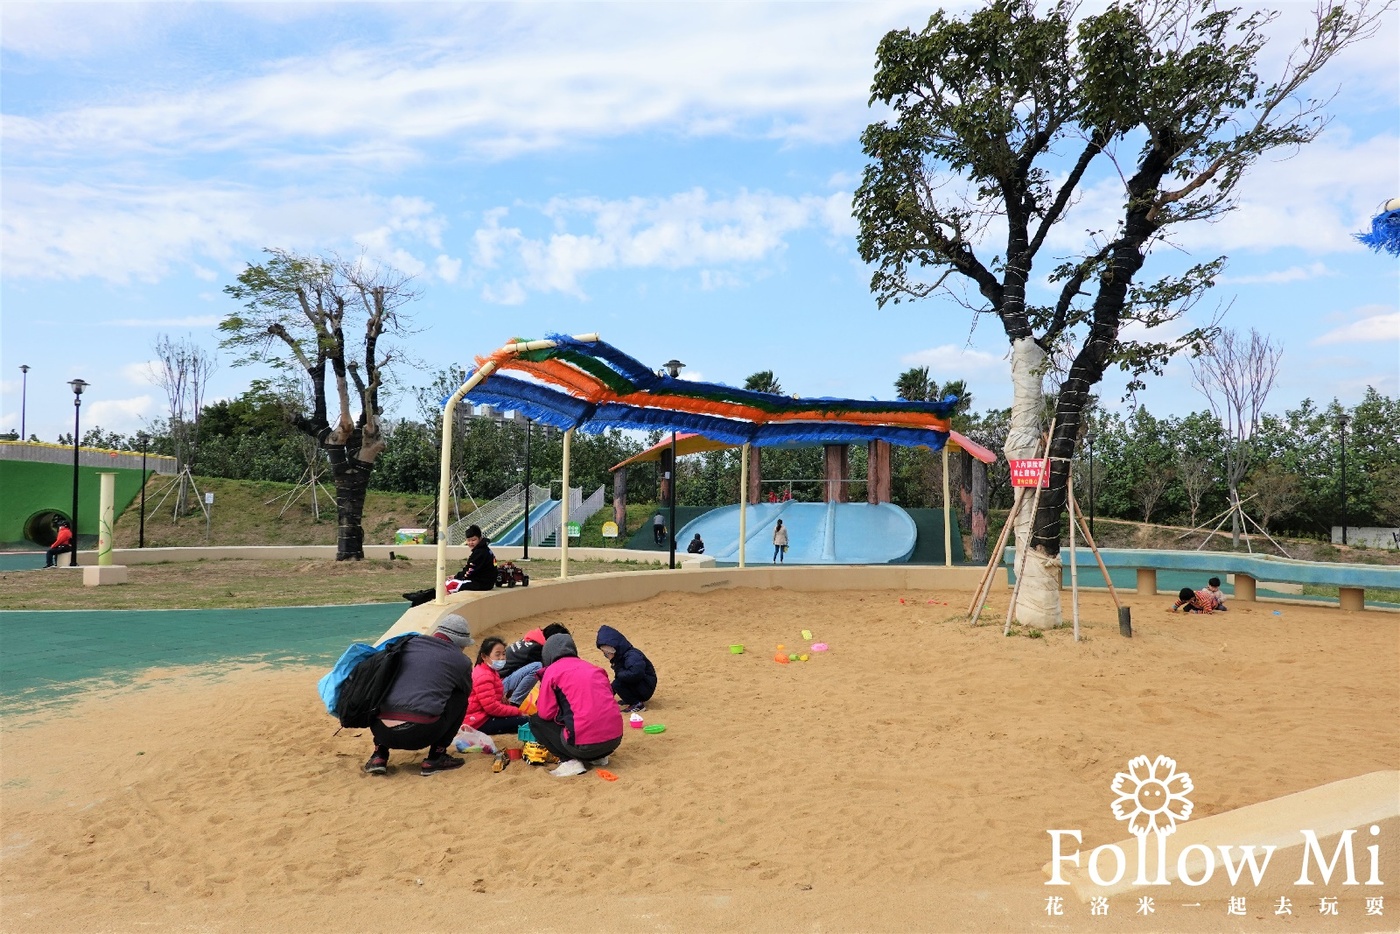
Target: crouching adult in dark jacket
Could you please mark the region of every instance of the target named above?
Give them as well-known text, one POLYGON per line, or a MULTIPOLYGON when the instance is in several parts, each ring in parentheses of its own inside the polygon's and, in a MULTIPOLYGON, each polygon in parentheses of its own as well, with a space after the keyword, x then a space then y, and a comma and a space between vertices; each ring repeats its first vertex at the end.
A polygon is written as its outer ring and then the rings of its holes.
POLYGON ((367 774, 386 775, 390 749, 416 750, 427 747, 428 752, 420 767, 420 774, 425 776, 457 768, 464 764, 463 760, 447 754, 447 748, 460 728, 465 715, 471 683, 471 663, 462 651, 474 643, 466 620, 454 613, 441 620, 433 634, 414 636, 404 645, 398 673, 378 716, 370 725, 375 744, 374 752, 363 768, 367 774))
POLYGON ((657 676, 653 665, 641 650, 637 649, 615 628, 604 625, 599 630, 597 637, 597 646, 610 661, 614 675, 612 687, 620 702, 635 712, 645 709, 645 702, 651 699, 657 687, 657 676))

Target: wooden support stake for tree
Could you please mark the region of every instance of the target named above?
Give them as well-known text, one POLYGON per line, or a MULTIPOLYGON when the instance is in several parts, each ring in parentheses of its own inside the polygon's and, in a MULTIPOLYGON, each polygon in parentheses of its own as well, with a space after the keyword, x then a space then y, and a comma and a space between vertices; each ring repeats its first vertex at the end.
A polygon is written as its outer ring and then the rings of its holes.
POLYGON ((1102 559, 1096 544, 1079 508, 1077 500, 1074 500, 1074 514, 1077 518, 1080 530, 1084 535, 1104 576, 1106 584, 1113 600, 1121 616, 1124 609, 1123 605, 1112 582, 1108 571, 1102 559))
POLYGON ((1073 637, 1075 642, 1080 641, 1080 629, 1079 596, 1077 570, 1076 539, 1076 514, 1073 487, 1073 471, 1067 480, 1067 504, 1069 508, 1070 528, 1070 549, 1073 637))
POLYGON ((975 622, 989 596, 991 580, 1004 552, 1006 542, 1015 519, 1024 501, 1024 488, 1018 488, 1011 509, 1000 533, 991 557, 969 607, 969 622, 975 622))

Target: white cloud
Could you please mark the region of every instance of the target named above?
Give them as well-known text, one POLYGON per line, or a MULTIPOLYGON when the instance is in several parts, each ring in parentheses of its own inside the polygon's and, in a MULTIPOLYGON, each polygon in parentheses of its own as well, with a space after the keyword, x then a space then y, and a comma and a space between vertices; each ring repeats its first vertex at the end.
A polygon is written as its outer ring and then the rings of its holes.
POLYGON ((1218 285, 1288 284, 1318 278, 1333 276, 1337 274, 1324 263, 1316 262, 1303 266, 1291 266, 1285 269, 1264 273, 1238 276, 1222 275, 1216 281, 1218 285))
POLYGON ((113 185, 102 187, 74 182, 45 185, 18 173, 6 175, 1 226, 6 276, 18 279, 77 279, 91 277, 118 283, 158 281, 180 264, 203 270, 202 259, 233 270, 270 243, 294 250, 340 250, 350 254, 362 248, 412 274, 427 268, 406 247, 424 244, 440 249, 445 222, 423 198, 382 197, 366 194, 320 195, 302 190, 258 190, 229 184, 113 185))
MULTIPOLYGON (((501 208, 485 213, 485 225, 473 234, 476 270, 523 267, 523 274, 511 279, 510 298, 519 298, 523 280, 532 291, 557 292, 585 298, 581 279, 592 272, 614 269, 710 267, 763 261, 784 250, 789 233, 826 222, 830 200, 811 196, 798 197, 743 191, 731 198, 713 198, 701 188, 663 198, 636 198, 609 201, 595 198, 553 199, 540 210, 555 230, 547 236, 531 237, 517 227, 501 226, 508 213, 501 208), (584 232, 571 232, 574 225, 586 228, 584 232)), ((712 268, 702 273, 702 287, 735 284, 712 268)), ((484 288, 482 296, 499 301, 502 285, 484 288)))
POLYGON ((125 432, 139 427, 141 419, 154 412, 153 399, 149 394, 125 399, 103 400, 93 401, 84 407, 85 413, 84 420, 91 426, 100 426, 110 431, 125 432))
POLYGON ((950 344, 944 344, 902 355, 900 363, 907 366, 928 366, 930 378, 943 382, 952 379, 965 379, 972 387, 981 383, 1006 384, 1010 379, 1010 365, 1006 354, 994 354, 972 348, 950 344))
POLYGON ((457 281, 462 265, 462 260, 452 258, 446 255, 438 255, 434 261, 434 271, 441 280, 448 283, 453 283, 457 281))
POLYGON ((1400 341, 1400 314, 1391 307, 1379 305, 1371 305, 1358 310, 1356 320, 1320 335, 1311 342, 1314 346, 1345 343, 1376 343, 1400 341))
POLYGON ((121 376, 129 382, 140 385, 154 384, 158 363, 152 360, 124 364, 119 370, 121 376))
MULTIPOLYGON (((124 100, 77 106, 62 112, 6 118, 7 144, 49 153, 90 149, 159 153, 178 149, 212 151, 236 147, 265 148, 265 143, 304 140, 337 153, 365 148, 376 153, 448 138, 475 152, 498 157, 553 146, 581 136, 612 136, 658 126, 686 136, 738 133, 792 140, 847 139, 866 122, 873 47, 890 27, 920 24, 928 14, 924 5, 860 4, 485 6, 432 10, 416 28, 389 13, 394 30, 374 37, 378 44, 344 42, 264 64, 257 74, 175 90, 159 87, 124 100)), ((62 30, 35 22, 28 31, 27 49, 60 44, 62 30)))

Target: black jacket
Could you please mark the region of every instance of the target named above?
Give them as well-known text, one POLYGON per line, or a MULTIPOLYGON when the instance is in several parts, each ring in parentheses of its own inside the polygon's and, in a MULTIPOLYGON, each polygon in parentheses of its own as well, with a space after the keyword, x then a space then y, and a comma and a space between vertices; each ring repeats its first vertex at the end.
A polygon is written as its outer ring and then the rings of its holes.
POLYGON ((460 580, 465 581, 467 590, 492 590, 496 583, 496 560, 485 539, 481 539, 471 552, 466 564, 456 576, 460 580))
POLYGON ((528 664, 535 662, 542 662, 543 645, 523 638, 507 646, 505 663, 498 673, 503 678, 508 676, 528 664))

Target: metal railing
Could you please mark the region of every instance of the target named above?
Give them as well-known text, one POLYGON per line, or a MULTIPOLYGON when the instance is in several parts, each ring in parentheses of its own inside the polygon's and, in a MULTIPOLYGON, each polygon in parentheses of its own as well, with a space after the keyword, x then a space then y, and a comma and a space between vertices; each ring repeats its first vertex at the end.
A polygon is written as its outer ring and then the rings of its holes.
MULTIPOLYGON (((586 499, 582 497, 582 488, 572 488, 569 492, 569 520, 571 524, 577 524, 581 527, 593 515, 604 507, 605 489, 602 485, 586 499)), ((545 545, 552 537, 556 545, 561 529, 562 510, 555 510, 531 527, 531 542, 545 545)))
MULTIPOLYGON (((459 545, 464 542, 465 530, 473 524, 478 525, 488 539, 493 538, 505 531, 520 518, 524 511, 524 485, 516 484, 500 495, 449 526, 446 533, 446 542, 450 545, 459 545)), ((530 488, 531 502, 542 502, 550 496, 548 488, 532 484, 530 488)))

